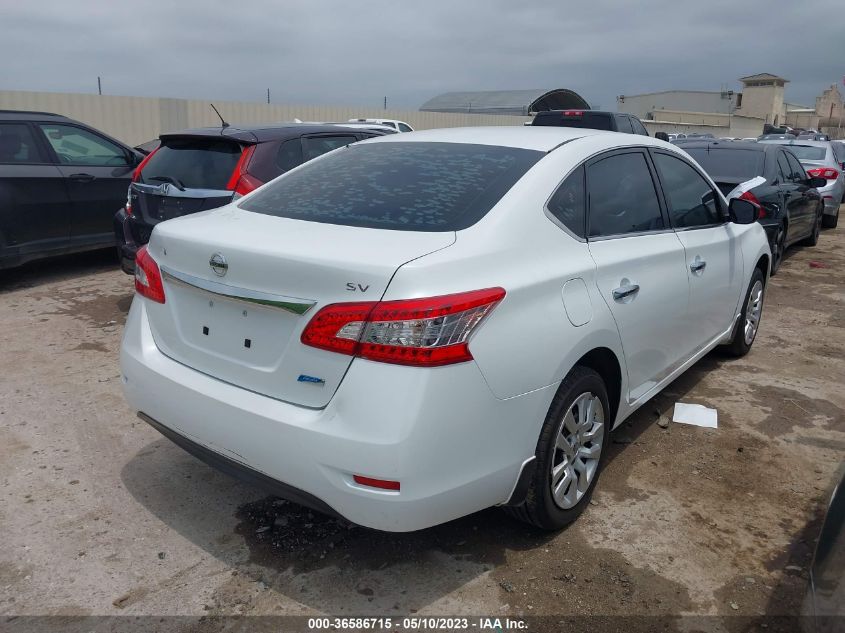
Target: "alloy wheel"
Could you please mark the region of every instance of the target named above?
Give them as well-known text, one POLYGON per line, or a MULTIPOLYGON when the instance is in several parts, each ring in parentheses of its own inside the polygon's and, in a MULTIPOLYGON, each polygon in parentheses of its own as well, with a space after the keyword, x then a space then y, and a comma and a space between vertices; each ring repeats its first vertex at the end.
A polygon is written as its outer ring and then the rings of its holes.
POLYGON ((585 392, 577 397, 567 411, 558 430, 550 471, 550 485, 552 498, 561 509, 571 509, 584 497, 597 473, 604 439, 605 412, 600 398, 592 392, 585 392))
POLYGON ((745 316, 744 337, 746 345, 750 345, 755 339, 759 324, 762 311, 763 299, 763 285, 761 281, 757 279, 750 292, 745 316))

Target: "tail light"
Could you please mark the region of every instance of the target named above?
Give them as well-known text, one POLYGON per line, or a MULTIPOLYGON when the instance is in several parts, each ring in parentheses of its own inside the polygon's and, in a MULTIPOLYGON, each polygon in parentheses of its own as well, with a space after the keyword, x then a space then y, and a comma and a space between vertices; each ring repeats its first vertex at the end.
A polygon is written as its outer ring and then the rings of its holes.
POLYGON ((583 115, 583 111, 581 110, 566 110, 563 112, 563 116, 581 116, 583 115))
POLYGON ((505 290, 499 287, 449 295, 409 300, 331 304, 320 310, 307 325, 300 338, 303 344, 335 352, 387 363, 433 367, 468 361, 473 359, 468 347, 468 339, 487 315, 505 296, 505 290))
POLYGON ((150 160, 158 150, 160 148, 157 148, 145 156, 136 168, 134 172, 132 177, 131 182, 136 182, 140 179, 143 169, 150 160))
POLYGON ((235 192, 235 199, 249 193, 264 183, 257 178, 247 173, 247 168, 252 157, 255 151, 256 145, 251 145, 244 148, 232 174, 225 188, 235 192))
POLYGON ((158 303, 165 304, 165 297, 162 279, 159 267, 148 251, 147 245, 143 245, 136 253, 135 268, 135 289, 138 294, 158 303))
POLYGON ((132 209, 131 198, 131 185, 127 191, 127 199, 125 205, 125 210, 128 217, 133 215, 132 209))
POLYGON ((763 218, 767 217, 766 209, 760 202, 756 196, 749 190, 740 195, 739 198, 747 201, 758 207, 759 211, 759 218, 763 218))
POLYGON ((839 177, 839 173, 836 169, 832 168, 814 168, 812 169, 808 169, 807 172, 810 176, 815 177, 819 177, 823 178, 827 180, 835 180, 839 177))

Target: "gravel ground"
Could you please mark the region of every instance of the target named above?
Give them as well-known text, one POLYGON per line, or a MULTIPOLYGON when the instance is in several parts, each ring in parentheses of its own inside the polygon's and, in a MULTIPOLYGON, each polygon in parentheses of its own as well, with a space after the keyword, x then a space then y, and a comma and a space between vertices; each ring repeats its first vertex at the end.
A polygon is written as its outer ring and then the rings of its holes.
MULTIPOLYGON (((557 534, 535 533, 494 508, 426 531, 399 535, 379 533, 323 517, 239 483, 187 455, 133 415, 122 400, 117 357, 122 328, 132 297, 131 279, 115 269, 111 253, 94 253, 45 262, 0 274, 0 499, 0 615, 167 615, 220 616, 236 614, 449 614, 549 616, 667 616, 660 628, 690 631, 692 619, 680 615, 722 616, 716 628, 745 631, 757 617, 795 614, 799 609, 821 513, 845 453, 843 377, 845 373, 844 232, 825 231, 817 248, 794 248, 770 286, 761 331, 751 355, 736 361, 711 353, 615 432, 609 461, 591 505, 575 525, 557 534), (678 399, 718 408, 718 430, 665 423, 678 399)), ((652 630, 655 620, 644 620, 643 630, 652 630)))

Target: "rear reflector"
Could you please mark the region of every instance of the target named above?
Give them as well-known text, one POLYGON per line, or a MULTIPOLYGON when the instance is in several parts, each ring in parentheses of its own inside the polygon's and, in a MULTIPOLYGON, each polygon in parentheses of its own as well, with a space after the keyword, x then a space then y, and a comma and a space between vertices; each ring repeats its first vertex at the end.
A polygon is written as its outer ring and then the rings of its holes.
POLYGON ((143 245, 136 253, 135 268, 135 289, 138 294, 158 303, 165 304, 165 297, 161 274, 158 266, 154 259, 149 254, 147 245, 143 245))
POLYGON ((397 301, 342 303, 325 306, 313 317, 301 335, 302 343, 313 347, 381 362, 418 366, 439 366, 473 360, 467 344, 469 337, 505 294, 505 290, 499 287, 443 296, 397 301))
POLYGON ((358 484, 379 489, 399 491, 400 489, 400 482, 396 481, 376 479, 359 475, 354 475, 353 480, 358 484))
POLYGON ((836 169, 830 168, 815 168, 811 169, 808 169, 807 172, 811 177, 819 177, 824 178, 827 180, 835 180, 839 177, 839 173, 836 169))

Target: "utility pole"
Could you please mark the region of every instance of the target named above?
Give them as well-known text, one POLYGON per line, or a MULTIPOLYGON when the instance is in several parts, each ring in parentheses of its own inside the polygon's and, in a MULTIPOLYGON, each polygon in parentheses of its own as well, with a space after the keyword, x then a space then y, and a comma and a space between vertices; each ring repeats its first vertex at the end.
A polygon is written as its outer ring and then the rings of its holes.
POLYGON ((384 110, 387 110, 387 96, 385 96, 384 99, 384 110))
POLYGON ((100 78, 100 76, 97 77, 98 89, 98 93, 101 97, 102 94, 101 76, 100 78))
POLYGON ((267 88, 267 104, 270 104, 270 90, 271 89, 267 88))

